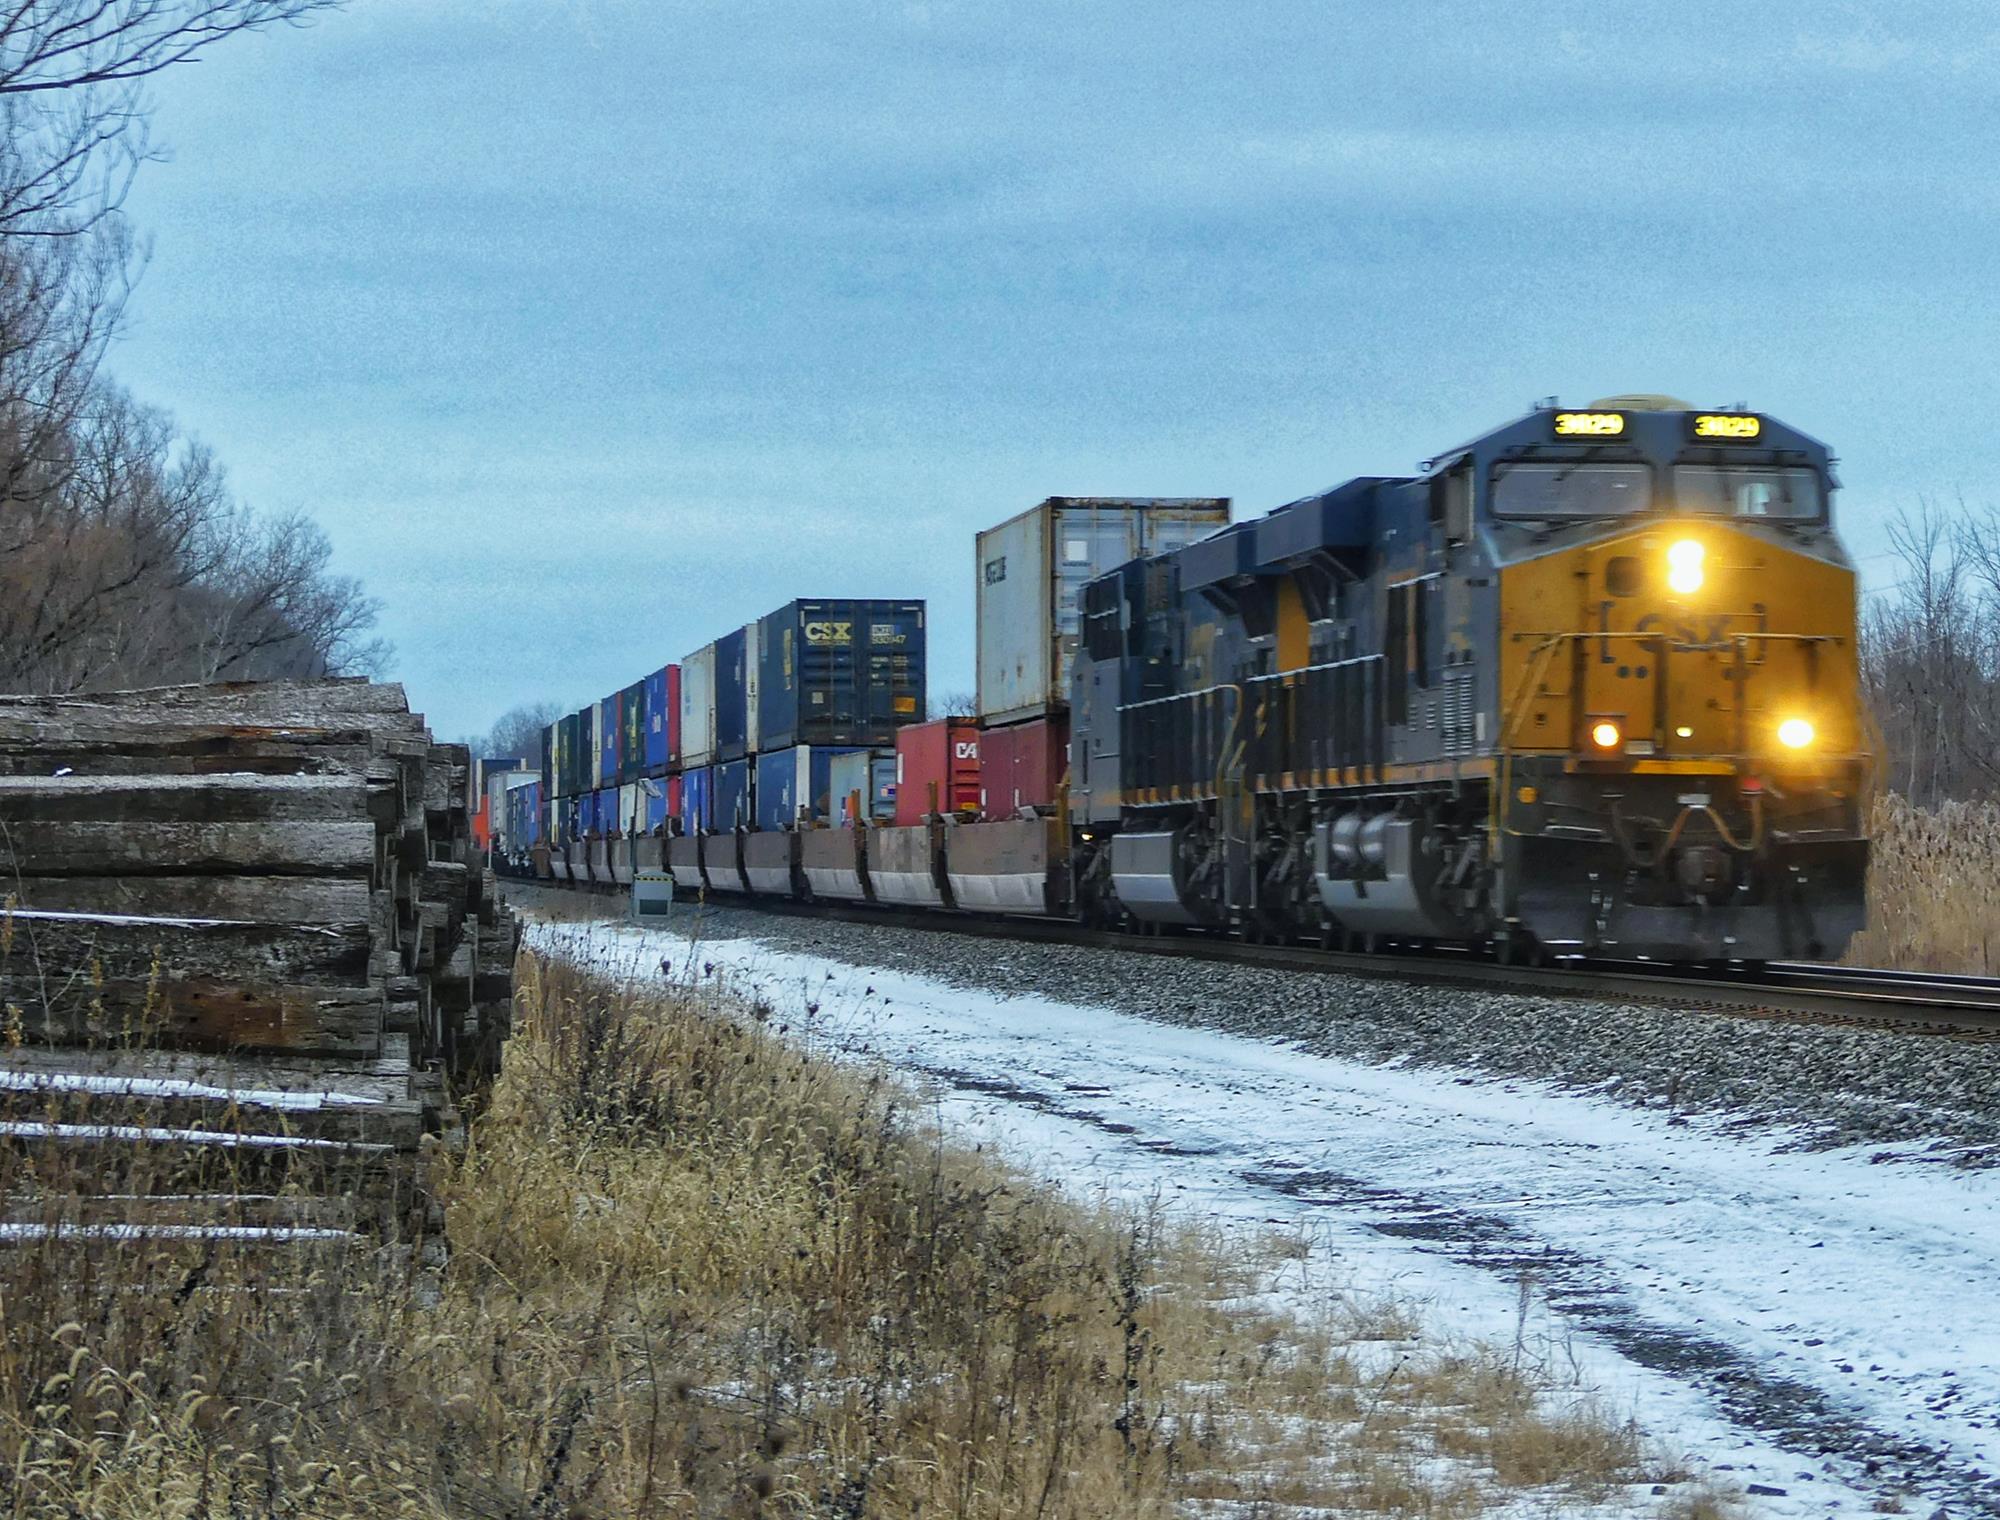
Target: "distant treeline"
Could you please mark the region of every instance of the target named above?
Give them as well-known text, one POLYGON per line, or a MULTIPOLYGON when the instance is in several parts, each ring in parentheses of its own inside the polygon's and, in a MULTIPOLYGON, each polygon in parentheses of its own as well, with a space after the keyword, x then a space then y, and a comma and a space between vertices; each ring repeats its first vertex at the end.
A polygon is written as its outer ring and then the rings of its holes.
POLYGON ((1890 542, 1900 564, 1894 587, 1870 600, 1864 624, 1863 655, 1867 696, 1881 735, 1881 784, 1927 809, 1949 800, 2000 800, 2000 512, 1924 503, 1890 523, 1890 542))

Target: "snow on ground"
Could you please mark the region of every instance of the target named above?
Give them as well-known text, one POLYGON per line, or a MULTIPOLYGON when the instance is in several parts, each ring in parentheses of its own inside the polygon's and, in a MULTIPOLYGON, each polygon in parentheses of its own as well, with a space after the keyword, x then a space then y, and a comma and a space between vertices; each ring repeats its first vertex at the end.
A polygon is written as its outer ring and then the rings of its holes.
POLYGON ((841 1057, 877 1059, 928 1082, 941 1117, 958 1131, 1000 1140, 1016 1160, 1073 1188, 1162 1197, 1228 1225, 1307 1232, 1313 1246, 1299 1281, 1418 1299, 1432 1331, 1525 1346, 1693 1461, 1741 1484, 1785 1491, 1752 1499, 1761 1515, 1866 1512, 1885 1493, 1913 1494, 1916 1514, 2000 1514, 2000 1184, 1990 1172, 1873 1164, 1880 1151, 1791 1152, 1765 1130, 1742 1131, 1470 1071, 1364 1063, 1037 998, 1006 998, 775 950, 750 939, 689 943, 668 930, 599 926, 589 931, 538 926, 541 941, 649 976, 713 977, 768 1002, 793 1035, 841 1057))

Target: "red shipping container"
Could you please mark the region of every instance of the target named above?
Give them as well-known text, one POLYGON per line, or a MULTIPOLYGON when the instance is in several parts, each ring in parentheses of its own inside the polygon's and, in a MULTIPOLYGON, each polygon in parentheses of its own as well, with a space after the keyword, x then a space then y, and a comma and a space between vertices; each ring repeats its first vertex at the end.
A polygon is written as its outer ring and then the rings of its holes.
POLYGON ((1023 808, 1052 806, 1068 769, 1068 714, 986 729, 980 733, 982 780, 982 811, 989 820, 1014 819, 1023 808))
POLYGON ((940 813, 977 812, 980 802, 980 733, 972 718, 947 718, 897 729, 897 782, 895 823, 899 826, 919 825, 934 808, 940 813))

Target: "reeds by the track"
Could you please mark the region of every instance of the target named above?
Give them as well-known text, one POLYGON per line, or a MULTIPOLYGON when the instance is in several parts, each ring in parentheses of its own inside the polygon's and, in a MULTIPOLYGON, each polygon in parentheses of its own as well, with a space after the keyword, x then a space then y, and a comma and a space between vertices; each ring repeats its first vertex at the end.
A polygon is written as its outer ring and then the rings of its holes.
POLYGON ((1970 974, 2000 973, 2000 804, 1949 802, 1935 810, 1921 809, 1893 792, 1878 798, 1873 811, 1868 930, 1853 941, 1845 958, 1851 964, 1970 974))

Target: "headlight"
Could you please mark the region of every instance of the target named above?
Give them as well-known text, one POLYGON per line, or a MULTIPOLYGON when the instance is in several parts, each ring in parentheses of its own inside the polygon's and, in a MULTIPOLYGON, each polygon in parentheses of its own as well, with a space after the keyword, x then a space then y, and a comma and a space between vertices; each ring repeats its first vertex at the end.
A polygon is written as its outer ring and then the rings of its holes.
POLYGON ((1705 548, 1700 542, 1692 539, 1685 539, 1672 543, 1667 550, 1668 575, 1667 579, 1670 590, 1677 594, 1686 595, 1699 591, 1704 582, 1705 548))
POLYGON ((1802 749, 1812 744, 1816 736, 1814 725, 1806 719, 1795 717, 1781 721, 1777 731, 1777 736, 1781 744, 1790 749, 1802 749))
POLYGON ((1593 743, 1600 749, 1611 750, 1618 748, 1622 738, 1620 727, 1613 721, 1599 721, 1593 725, 1590 734, 1593 743))

